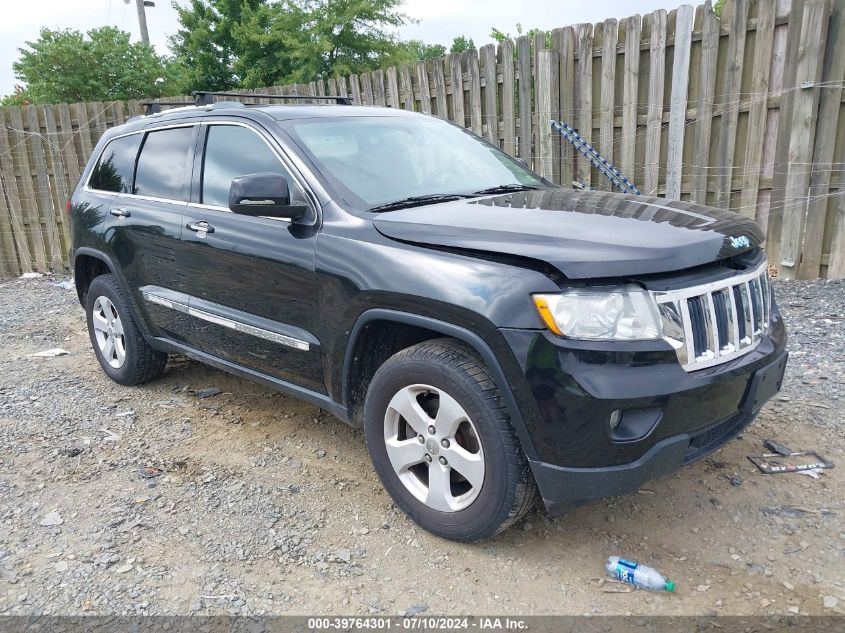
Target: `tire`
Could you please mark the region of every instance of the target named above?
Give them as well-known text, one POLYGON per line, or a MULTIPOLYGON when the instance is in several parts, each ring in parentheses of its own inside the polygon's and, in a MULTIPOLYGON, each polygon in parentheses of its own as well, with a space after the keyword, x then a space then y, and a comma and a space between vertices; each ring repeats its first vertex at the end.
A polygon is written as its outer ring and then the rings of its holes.
POLYGON ((497 534, 521 518, 535 503, 537 496, 536 486, 499 389, 483 363, 467 345, 451 339, 437 339, 424 342, 399 352, 387 360, 376 372, 368 388, 365 405, 365 432, 368 449, 377 474, 396 505, 424 529, 447 539, 464 542, 478 541, 497 534))
POLYGON ((168 355, 158 351, 149 346, 141 334, 133 317, 128 301, 112 273, 95 277, 87 292, 85 305, 89 336, 96 356, 102 368, 111 379, 120 384, 130 386, 144 383, 163 375, 168 355))

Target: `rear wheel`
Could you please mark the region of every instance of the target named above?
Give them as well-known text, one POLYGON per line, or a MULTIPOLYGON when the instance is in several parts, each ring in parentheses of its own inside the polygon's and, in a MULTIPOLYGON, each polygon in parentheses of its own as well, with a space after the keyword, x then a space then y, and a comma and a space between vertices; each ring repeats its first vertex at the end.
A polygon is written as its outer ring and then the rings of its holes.
POLYGON ((442 339, 422 343, 398 353, 385 362, 370 382, 365 407, 365 428, 368 447, 376 470, 383 484, 398 506, 425 529, 446 538, 462 541, 474 541, 492 536, 518 520, 535 503, 536 489, 530 471, 498 388, 485 367, 469 347, 456 341, 442 339))
POLYGON ((110 273, 96 277, 91 283, 86 296, 86 312, 89 334, 96 356, 106 374, 118 383, 126 385, 137 385, 159 377, 164 371, 167 360, 167 355, 150 347, 141 334, 130 311, 129 304, 115 278, 110 273))

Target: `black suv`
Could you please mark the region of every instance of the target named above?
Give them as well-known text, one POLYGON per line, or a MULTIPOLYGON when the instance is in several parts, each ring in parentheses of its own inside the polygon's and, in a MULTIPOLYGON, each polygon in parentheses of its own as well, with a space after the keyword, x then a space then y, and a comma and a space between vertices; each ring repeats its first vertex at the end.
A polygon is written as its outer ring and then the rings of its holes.
POLYGON ((557 187, 473 134, 440 119, 395 109, 333 105, 265 105, 254 107, 228 101, 137 117, 103 135, 71 199, 75 283, 98 360, 111 379, 128 386, 161 376, 169 353, 180 353, 308 400, 350 424, 363 427, 374 468, 396 504, 424 528, 450 539, 470 541, 491 536, 519 519, 540 495, 548 512, 559 513, 595 498, 624 493, 710 453, 741 432, 780 386, 786 362, 785 329, 774 301, 759 226, 741 215, 685 202, 557 187))

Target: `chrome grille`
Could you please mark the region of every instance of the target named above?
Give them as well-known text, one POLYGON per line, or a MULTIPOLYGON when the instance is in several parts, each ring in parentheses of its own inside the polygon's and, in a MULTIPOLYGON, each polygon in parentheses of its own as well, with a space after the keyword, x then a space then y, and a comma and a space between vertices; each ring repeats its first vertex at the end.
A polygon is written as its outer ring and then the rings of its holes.
POLYGON ((771 287, 766 262, 753 270, 725 280, 677 290, 653 293, 663 322, 664 337, 675 349, 680 363, 687 372, 719 364, 746 354, 757 346, 769 328, 771 305, 771 287))

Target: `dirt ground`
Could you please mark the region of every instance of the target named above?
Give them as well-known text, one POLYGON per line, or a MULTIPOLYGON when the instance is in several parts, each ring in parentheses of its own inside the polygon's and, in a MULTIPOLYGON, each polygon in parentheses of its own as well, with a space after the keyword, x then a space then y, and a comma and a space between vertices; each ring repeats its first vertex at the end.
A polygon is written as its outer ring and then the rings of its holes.
POLYGON ((95 361, 75 293, 52 285, 54 279, 0 281, 0 614, 403 614, 410 609, 430 614, 831 614, 844 612, 843 427, 845 285, 816 282, 776 286, 792 337, 792 355, 785 387, 741 438, 683 471, 649 483, 636 494, 600 501, 558 518, 549 518, 539 509, 499 537, 474 545, 458 545, 423 532, 397 511, 373 474, 361 433, 307 404, 183 358, 173 358, 163 379, 135 389, 111 383, 95 361), (816 448, 840 466, 815 479, 801 474, 762 475, 748 460, 769 436, 798 449, 816 448), (638 592, 605 580, 604 560, 614 553, 649 564, 677 582, 677 594, 638 592), (54 358, 32 358, 32 354, 56 346, 70 353, 54 358), (219 387, 220 395, 198 399, 194 390, 219 387))

